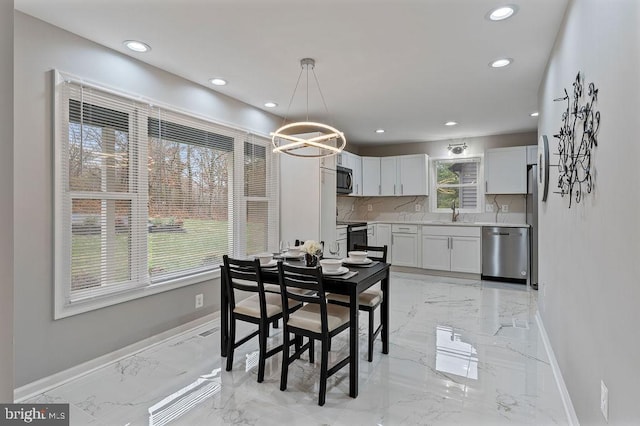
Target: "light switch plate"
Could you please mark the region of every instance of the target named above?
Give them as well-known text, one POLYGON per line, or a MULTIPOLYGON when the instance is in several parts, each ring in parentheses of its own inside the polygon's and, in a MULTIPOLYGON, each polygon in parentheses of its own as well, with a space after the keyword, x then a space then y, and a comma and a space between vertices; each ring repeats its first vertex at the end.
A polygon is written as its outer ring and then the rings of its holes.
POLYGON ((369 204, 367 206, 367 211, 371 212, 372 210, 372 206, 373 205, 369 204))
POLYGON ((506 213, 509 212, 509 206, 507 205, 502 205, 501 207, 501 211, 502 213, 506 213))
POLYGON ((491 213, 494 211, 493 206, 494 208, 493 204, 486 204, 485 207, 485 211, 491 213))

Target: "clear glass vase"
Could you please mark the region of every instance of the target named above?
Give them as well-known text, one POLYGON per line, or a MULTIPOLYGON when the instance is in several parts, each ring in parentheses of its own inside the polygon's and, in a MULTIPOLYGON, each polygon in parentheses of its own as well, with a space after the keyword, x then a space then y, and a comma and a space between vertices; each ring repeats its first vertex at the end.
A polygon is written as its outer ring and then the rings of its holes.
POLYGON ((318 265, 318 256, 307 253, 305 253, 305 258, 304 256, 305 261, 305 265, 308 267, 314 267, 318 265))

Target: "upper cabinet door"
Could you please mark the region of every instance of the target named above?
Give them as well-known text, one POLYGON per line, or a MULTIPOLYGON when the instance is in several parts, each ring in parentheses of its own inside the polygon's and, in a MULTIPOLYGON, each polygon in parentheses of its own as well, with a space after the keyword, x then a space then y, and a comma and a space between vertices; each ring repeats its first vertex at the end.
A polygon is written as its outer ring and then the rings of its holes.
POLYGON ((354 154, 350 154, 350 161, 351 168, 353 172, 353 191, 351 195, 355 196, 359 196, 363 195, 363 189, 362 166, 362 160, 360 156, 354 154))
POLYGON ((397 157, 382 157, 380 160, 380 175, 381 195, 386 196, 400 195, 399 191, 400 191, 399 185, 397 185, 397 176, 396 161, 397 157))
POLYGON ((485 193, 490 194, 526 194, 527 190, 526 180, 527 172, 527 150, 526 146, 490 149, 485 151, 485 193))
POLYGON ((380 167, 380 157, 362 157, 362 185, 363 187, 362 196, 375 196, 380 195, 380 184, 381 180, 380 167))
POLYGON ((409 155, 396 157, 397 161, 398 174, 399 178, 399 187, 396 191, 397 195, 409 195, 413 196, 420 195, 428 195, 428 156, 425 154, 419 154, 417 155, 409 155))

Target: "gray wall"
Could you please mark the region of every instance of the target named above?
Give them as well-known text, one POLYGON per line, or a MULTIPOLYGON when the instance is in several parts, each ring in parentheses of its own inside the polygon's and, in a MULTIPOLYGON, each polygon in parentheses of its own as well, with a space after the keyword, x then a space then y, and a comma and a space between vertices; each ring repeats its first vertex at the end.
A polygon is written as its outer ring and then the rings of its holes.
POLYGON ((14 363, 13 356, 13 183, 13 40, 13 0, 0 0, 0 59, 0 115, 0 180, 0 333, 0 402, 13 402, 14 363))
POLYGON ((15 385, 20 386, 154 335, 219 309, 219 280, 198 284, 59 320, 53 321, 53 232, 51 100, 52 91, 50 70, 55 68, 112 87, 140 95, 217 120, 266 133, 277 126, 281 119, 237 101, 116 52, 16 11, 15 20, 15 156, 14 160, 15 200, 15 385), (196 311, 193 306, 196 293, 204 293, 205 307, 196 311))
MULTIPOLYGON (((609 424, 640 424, 640 406, 637 400, 640 375, 637 363, 639 358, 640 290, 640 228, 637 217, 640 210, 640 196, 637 173, 640 150, 638 139, 638 115, 640 111, 640 3, 636 0, 575 0, 569 5, 563 26, 551 55, 539 93, 540 116, 539 133, 549 135, 551 152, 557 152, 557 142, 551 136, 560 129, 563 104, 552 99, 562 96, 564 87, 571 93, 574 79, 578 71, 583 71, 586 82, 594 82, 600 91, 597 105, 602 117, 598 145, 593 151, 593 165, 595 173, 595 190, 580 203, 568 208, 568 201, 551 192, 547 203, 540 203, 540 286, 539 295, 541 315, 581 425, 606 424, 599 407, 600 379, 609 387, 609 424)), ((553 168, 550 174, 550 193, 557 180, 557 172, 553 168)))
POLYGON ((425 142, 411 143, 399 143, 369 147, 363 146, 358 147, 357 152, 354 148, 353 152, 363 156, 382 156, 405 155, 422 153, 437 157, 447 155, 447 146, 451 143, 459 143, 466 142, 468 146, 466 153, 471 155, 484 153, 486 149, 512 146, 537 145, 537 133, 534 131, 530 132, 500 135, 472 137, 467 138, 425 142))

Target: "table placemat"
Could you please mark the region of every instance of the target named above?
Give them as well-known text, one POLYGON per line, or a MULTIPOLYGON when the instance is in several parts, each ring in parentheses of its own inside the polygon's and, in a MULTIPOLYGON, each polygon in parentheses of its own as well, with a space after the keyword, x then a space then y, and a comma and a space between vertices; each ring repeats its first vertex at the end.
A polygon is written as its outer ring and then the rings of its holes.
POLYGON ((361 268, 366 268, 374 266, 380 262, 377 261, 373 261, 367 264, 362 264, 348 263, 344 263, 342 264, 350 268, 352 267, 361 268))
POLYGON ((336 279, 341 279, 345 280, 350 278, 358 274, 358 271, 349 271, 349 272, 343 275, 335 276, 326 276, 325 274, 325 278, 336 279))

